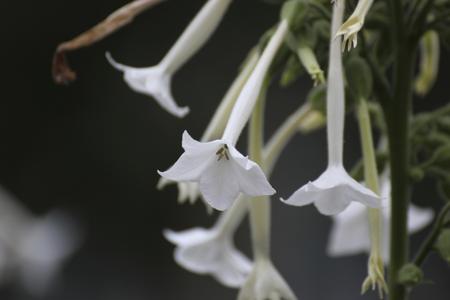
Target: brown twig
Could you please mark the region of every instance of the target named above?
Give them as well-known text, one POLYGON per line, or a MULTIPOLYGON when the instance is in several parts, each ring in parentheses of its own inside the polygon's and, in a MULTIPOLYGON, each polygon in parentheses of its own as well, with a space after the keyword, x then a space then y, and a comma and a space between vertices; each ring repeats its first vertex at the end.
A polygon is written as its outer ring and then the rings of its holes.
POLYGON ((164 0, 135 0, 130 3, 122 7, 111 14, 103 21, 71 40, 59 44, 54 54, 52 64, 52 75, 55 83, 60 84, 68 84, 76 79, 76 74, 70 67, 65 53, 89 46, 113 33, 117 30, 131 22, 135 17, 149 8, 159 3, 164 0))

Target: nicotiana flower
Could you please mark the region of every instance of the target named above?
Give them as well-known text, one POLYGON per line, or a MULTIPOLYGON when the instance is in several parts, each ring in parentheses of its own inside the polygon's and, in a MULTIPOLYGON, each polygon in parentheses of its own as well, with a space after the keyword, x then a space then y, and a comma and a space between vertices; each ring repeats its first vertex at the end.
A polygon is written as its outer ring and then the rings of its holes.
MULTIPOLYGON (((207 142, 219 138, 222 134, 233 107, 245 83, 248 79, 255 67, 259 57, 259 51, 252 51, 249 58, 246 61, 245 66, 234 81, 225 95, 211 120, 208 125, 201 139, 201 142, 207 142)), ((178 201, 181 203, 185 203, 188 199, 191 204, 195 202, 200 195, 200 193, 197 182, 178 182, 178 201)), ((163 177, 161 177, 157 185, 157 189, 161 189, 169 184, 175 182, 163 177)), ((208 204, 207 207, 211 207, 208 204)))
POLYGON ((185 151, 177 161, 168 171, 158 173, 164 177, 176 181, 190 181, 199 182, 200 191, 205 200, 214 208, 221 210, 228 208, 241 192, 249 196, 273 195, 275 191, 269 183, 260 167, 254 162, 243 156, 235 147, 237 141, 254 108, 260 92, 268 69, 288 30, 288 21, 282 21, 264 51, 255 68, 239 96, 234 106, 221 139, 202 143, 191 138, 188 133, 184 132, 182 145, 185 151))
POLYGON ((349 51, 353 45, 354 49, 357 45, 357 35, 363 26, 365 18, 374 0, 359 0, 357 5, 351 16, 343 23, 336 34, 337 36, 342 35, 344 39, 342 46, 343 51, 346 47, 349 51))
POLYGON ((112 65, 117 69, 124 72, 124 79, 131 89, 137 92, 151 96, 157 101, 159 105, 177 117, 184 117, 189 111, 189 107, 182 107, 178 106, 173 97, 171 91, 171 79, 174 73, 191 57, 203 46, 217 27, 232 0, 209 0, 203 7, 188 26, 174 45, 158 65, 152 67, 142 68, 136 68, 120 64, 113 60, 111 56, 107 52, 107 58, 112 65))
POLYGON ((174 257, 177 263, 184 268, 195 273, 211 275, 223 285, 236 288, 242 285, 246 279, 252 268, 252 263, 248 258, 234 247, 233 240, 233 234, 247 211, 247 199, 243 196, 237 199, 232 207, 221 215, 217 222, 211 229, 195 228, 186 230, 179 232, 174 232, 170 230, 165 230, 164 235, 166 239, 176 245, 174 257))
POLYGON ((354 180, 346 171, 343 166, 343 139, 345 108, 344 88, 340 44, 341 37, 334 38, 334 34, 339 27, 342 21, 344 6, 343 1, 336 1, 334 4, 332 22, 332 31, 330 45, 330 57, 327 84, 327 127, 328 149, 328 166, 325 172, 314 181, 308 183, 299 189, 284 202, 291 205, 301 206, 313 203, 322 214, 329 215, 335 214, 341 212, 353 201, 360 202, 370 207, 380 207, 380 202, 379 197, 374 193, 354 180))
POLYGON ((64 263, 79 246, 81 239, 80 232, 72 218, 59 211, 53 211, 42 217, 35 217, 10 194, 0 187, 0 284, 9 279, 17 280, 28 293, 38 296, 42 295, 54 282, 64 263))
POLYGON ((414 87, 417 94, 421 96, 425 96, 431 89, 436 81, 439 68, 440 50, 439 34, 435 31, 429 30, 423 36, 420 42, 420 67, 419 72, 415 80, 414 87))
POLYGON ((269 259, 258 259, 254 262, 254 266, 252 272, 244 285, 241 289, 238 296, 238 300, 256 300, 274 299, 295 300, 297 299, 295 295, 269 259))
MULTIPOLYGON (((333 217, 333 225, 329 239, 327 253, 331 256, 340 256, 353 255, 365 252, 369 254, 370 248, 370 239, 369 224, 367 218, 367 209, 358 203, 352 203, 345 211, 333 217)), ((381 196, 383 200, 382 221, 381 248, 382 256, 385 263, 389 262, 390 233, 389 235, 390 219, 390 181, 386 171, 381 177, 380 182, 380 186, 381 196)), ((423 228, 433 220, 433 211, 430 209, 423 209, 411 204, 408 210, 408 231, 413 234, 423 228)))

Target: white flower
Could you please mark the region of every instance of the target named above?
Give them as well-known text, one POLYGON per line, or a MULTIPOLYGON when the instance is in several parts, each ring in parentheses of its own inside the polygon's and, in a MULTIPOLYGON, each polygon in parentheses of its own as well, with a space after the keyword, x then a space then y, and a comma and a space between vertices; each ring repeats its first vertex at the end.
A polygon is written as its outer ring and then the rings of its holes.
POLYGON ((203 46, 217 27, 232 0, 209 0, 202 8, 161 62, 156 66, 145 68, 136 68, 120 64, 113 60, 111 56, 107 52, 107 58, 112 65, 118 70, 124 72, 124 79, 131 89, 137 92, 151 96, 165 109, 169 112, 178 117, 184 117, 189 111, 189 107, 179 107, 173 98, 171 91, 171 79, 174 73, 203 46))
POLYGON ((240 192, 250 196, 268 195, 272 195, 275 191, 268 182, 262 170, 258 165, 241 154, 230 144, 223 140, 216 140, 211 142, 203 143, 196 141, 185 131, 183 134, 182 146, 185 151, 174 165, 167 171, 158 173, 164 177, 176 181, 192 181, 199 182, 199 188, 205 200, 214 208, 220 210, 224 210, 229 207, 238 196, 240 192))
POLYGON ((183 135, 182 145, 185 151, 173 166, 165 172, 157 172, 164 177, 176 181, 190 181, 199 182, 200 191, 205 200, 215 209, 224 210, 230 206, 240 193, 250 196, 258 196, 273 195, 275 191, 267 180, 263 172, 259 166, 236 150, 235 145, 254 108, 260 92, 268 69, 288 30, 288 21, 282 21, 266 47, 254 70, 236 101, 221 139, 208 142, 198 142, 191 138, 186 131, 183 135))
MULTIPOLYGON (((330 256, 338 256, 353 255, 365 252, 370 253, 370 234, 369 225, 367 217, 367 209, 358 203, 352 203, 345 211, 333 217, 333 226, 331 230, 327 251, 330 256)), ((381 246, 382 256, 385 263, 388 263, 389 259, 390 236, 389 232, 390 220, 390 182, 386 173, 382 175, 380 187, 381 192, 381 196, 383 200, 381 246)), ((433 220, 433 211, 430 209, 419 208, 411 204, 408 210, 408 229, 409 233, 414 233, 423 228, 433 220)))
MULTIPOLYGON (((359 202, 371 207, 380 207, 380 202, 379 197, 369 189, 365 188, 350 177, 343 167, 343 138, 345 109, 344 84, 343 79, 341 55, 340 49, 341 37, 334 38, 334 34, 332 34, 330 44, 330 57, 327 84, 327 126, 328 148, 328 168, 314 181, 308 183, 299 189, 290 197, 284 202, 291 205, 301 206, 313 203, 321 213, 327 215, 336 214, 342 211, 353 201, 359 202)), ((336 32, 342 21, 344 6, 343 1, 336 1, 333 8, 332 32, 336 32)))
POLYGON ((252 264, 249 259, 235 248, 233 242, 233 235, 237 227, 241 221, 247 209, 247 199, 240 197, 230 209, 223 213, 216 223, 211 229, 195 228, 179 232, 174 232, 170 230, 165 230, 164 235, 166 239, 176 245, 174 256, 177 263, 184 268, 192 272, 202 274, 210 274, 218 281, 224 285, 230 287, 238 287, 242 285, 246 279, 252 268, 252 264))
POLYGON ((327 215, 331 215, 336 214, 344 210, 352 201, 359 202, 371 207, 379 207, 379 197, 374 193, 360 184, 350 177, 342 166, 330 166, 320 177, 313 182, 308 183, 295 192, 285 203, 294 205, 301 206, 313 203, 322 214, 327 215))
POLYGON ((79 247, 81 240, 80 232, 73 220, 65 214, 58 211, 53 211, 41 218, 35 217, 10 194, 0 187, 0 284, 9 279, 17 279, 27 292, 40 297, 52 284, 57 278, 58 272, 62 268, 64 263, 74 252, 79 247))
POLYGON ((366 16, 374 0, 359 0, 357 5, 354 11, 350 17, 341 26, 336 34, 338 36, 342 35, 344 39, 342 46, 342 51, 344 51, 346 47, 349 52, 353 45, 354 49, 357 45, 357 35, 363 26, 366 16))
POLYGON ((275 268, 269 259, 260 259, 255 261, 253 270, 247 281, 241 289, 238 296, 238 300, 260 300, 273 299, 296 300, 296 297, 282 277, 275 268))

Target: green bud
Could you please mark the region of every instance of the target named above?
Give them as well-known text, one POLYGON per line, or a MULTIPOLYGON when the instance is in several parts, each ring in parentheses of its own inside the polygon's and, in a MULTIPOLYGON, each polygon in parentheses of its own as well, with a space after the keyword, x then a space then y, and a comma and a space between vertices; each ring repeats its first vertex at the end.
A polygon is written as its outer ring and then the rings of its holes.
POLYGON ((424 178, 424 174, 425 175, 423 170, 419 168, 411 168, 409 172, 409 176, 410 180, 414 182, 418 182, 422 180, 424 178))
POLYGON ((421 283, 423 279, 423 273, 421 269, 417 266, 411 263, 408 263, 403 266, 400 270, 398 274, 398 282, 403 285, 410 287, 417 285, 421 283))
POLYGON ((371 70, 366 61, 359 57, 353 55, 346 63, 345 68, 348 85, 351 91, 356 99, 365 98, 363 99, 368 99, 372 91, 373 81, 371 70))
POLYGON ((444 260, 450 263, 450 229, 445 229, 443 230, 442 230, 435 244, 436 249, 444 260))

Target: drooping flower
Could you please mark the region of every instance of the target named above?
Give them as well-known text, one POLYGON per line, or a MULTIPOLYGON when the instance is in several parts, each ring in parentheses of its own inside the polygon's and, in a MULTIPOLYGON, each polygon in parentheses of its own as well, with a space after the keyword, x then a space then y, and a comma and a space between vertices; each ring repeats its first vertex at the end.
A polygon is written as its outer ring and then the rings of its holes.
POLYGON ((189 107, 182 107, 178 106, 171 93, 171 79, 174 73, 202 47, 210 37, 217 27, 232 0, 209 0, 203 7, 188 26, 174 45, 158 65, 152 67, 142 68, 137 68, 124 65, 118 63, 112 59, 111 55, 107 52, 107 58, 114 67, 124 73, 124 79, 131 89, 139 93, 145 94, 154 98, 158 103, 162 107, 172 114, 178 117, 184 117, 189 111, 189 107))
POLYGON ((342 51, 344 51, 346 47, 348 51, 353 47, 354 49, 357 45, 357 35, 363 26, 366 16, 374 0, 359 0, 357 5, 351 16, 343 23, 336 34, 336 36, 342 35, 344 39, 342 46, 342 51))
MULTIPOLYGON (((327 251, 330 256, 337 256, 355 255, 361 253, 370 253, 370 237, 369 224, 367 220, 367 212, 366 208, 358 203, 352 203, 345 211, 333 217, 333 226, 330 234, 327 251)), ((385 263, 389 263, 389 254, 390 236, 389 232, 390 222, 390 180, 387 172, 383 172, 380 181, 380 189, 383 202, 382 218, 381 251, 382 256, 385 263)), ((423 209, 411 204, 408 210, 408 229, 409 233, 414 233, 423 228, 433 220, 433 211, 430 209, 423 209)))
POLYGON ((295 295, 269 259, 260 259, 255 261, 252 272, 244 285, 241 289, 238 296, 238 300, 271 299, 297 300, 295 295))
MULTIPOLYGON (((255 67, 259 57, 259 51, 252 51, 246 61, 245 66, 234 81, 220 103, 208 125, 201 139, 201 142, 207 142, 218 138, 222 135, 232 109, 242 89, 255 67)), ((197 200, 200 195, 200 193, 197 182, 177 182, 178 190, 178 199, 179 203, 183 203, 188 200, 192 204, 197 200)), ((175 182, 163 177, 161 177, 157 185, 157 189, 161 189, 170 184, 175 182)), ((211 208, 208 204, 207 207, 211 208)))
POLYGON ((288 30, 288 21, 281 21, 276 31, 270 40, 250 77, 241 92, 234 106, 221 139, 202 143, 191 138, 186 131, 183 135, 183 147, 185 151, 177 161, 168 171, 158 173, 164 177, 176 181, 190 181, 199 182, 200 191, 205 200, 214 208, 221 210, 227 209, 241 192, 249 196, 273 195, 275 192, 260 167, 254 162, 243 156, 235 147, 237 141, 255 106, 268 69, 288 30))
POLYGON ((341 41, 340 37, 334 38, 336 32, 342 22, 344 6, 343 1, 336 1, 333 8, 332 27, 332 31, 330 45, 330 54, 327 84, 327 127, 328 149, 328 168, 314 181, 308 183, 299 189, 291 196, 287 200, 283 200, 286 204, 301 206, 313 203, 322 214, 329 215, 336 214, 342 211, 353 201, 359 202, 371 207, 380 207, 380 202, 379 197, 369 189, 363 186, 350 177, 343 166, 343 140, 345 109, 344 85, 342 67, 340 45, 341 41))
POLYGON ((222 284, 229 287, 240 287, 246 279, 252 268, 252 263, 246 256, 236 249, 233 243, 233 234, 247 211, 247 199, 242 196, 237 199, 232 207, 221 215, 217 222, 211 229, 195 228, 186 230, 179 232, 174 232, 170 230, 165 230, 164 235, 166 239, 176 245, 174 256, 177 263, 184 268, 194 273, 211 275, 222 284))
POLYGON ((196 141, 185 131, 183 134, 182 146, 185 151, 175 164, 168 170, 164 172, 159 172, 160 175, 174 181, 191 181, 198 182, 200 191, 204 199, 214 208, 221 210, 226 210, 238 196, 240 192, 251 196, 270 195, 275 192, 268 182, 260 167, 255 163, 244 156, 232 146, 221 140, 216 140, 211 142, 203 143, 196 141))

